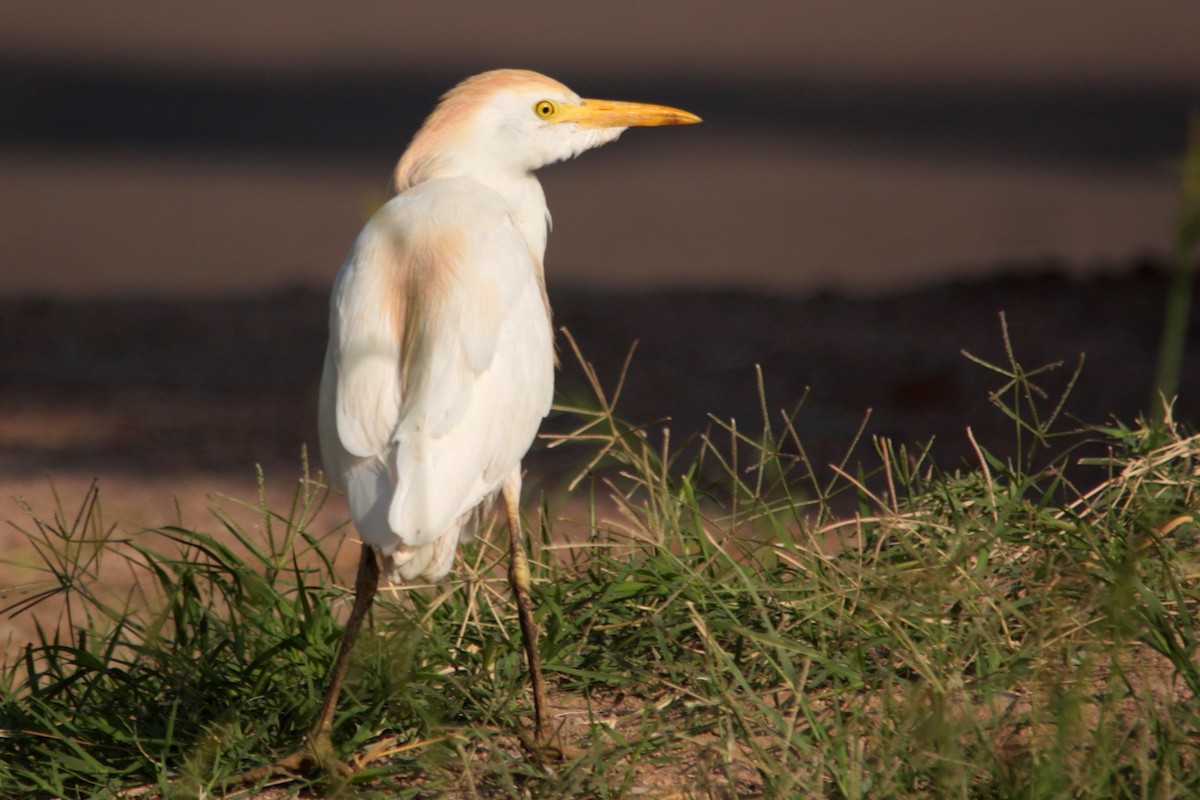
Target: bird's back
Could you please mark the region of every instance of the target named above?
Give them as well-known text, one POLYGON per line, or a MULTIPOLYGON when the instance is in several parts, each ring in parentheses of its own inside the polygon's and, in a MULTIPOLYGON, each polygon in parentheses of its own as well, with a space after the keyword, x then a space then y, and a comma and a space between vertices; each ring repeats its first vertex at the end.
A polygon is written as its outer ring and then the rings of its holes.
POLYGON ((392 200, 365 226, 338 277, 331 300, 330 335, 321 389, 320 432, 323 460, 331 481, 345 490, 361 538, 392 560, 392 579, 436 578, 448 571, 460 535, 472 533, 477 508, 490 498, 520 463, 551 403, 554 362, 552 334, 538 254, 531 250, 500 195, 463 177, 422 182, 392 200))

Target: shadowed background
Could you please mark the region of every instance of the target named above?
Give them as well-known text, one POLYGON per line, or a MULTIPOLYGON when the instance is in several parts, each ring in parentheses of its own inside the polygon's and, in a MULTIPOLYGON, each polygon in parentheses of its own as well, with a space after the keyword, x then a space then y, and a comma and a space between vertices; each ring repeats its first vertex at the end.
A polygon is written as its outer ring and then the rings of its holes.
MULTIPOLYGON (((796 424, 820 459, 835 459, 872 407, 871 431, 914 442, 939 433, 951 458, 963 453, 967 423, 1001 446, 1008 427, 986 402, 996 377, 962 359, 960 348, 1000 359, 998 311, 1006 311, 1027 366, 1089 354, 1074 412, 1089 422, 1134 415, 1147 404, 1165 286, 1154 270, 1169 246, 1187 111, 1200 98, 1200 5, 1190 1, 970 4, 938 2, 757 3, 463 4, 213 2, 8 3, 0 8, 0 326, 0 470, 8 490, 28 492, 40 473, 146 484, 181 475, 164 493, 248 485, 255 461, 292 476, 301 443, 315 444, 315 390, 324 343, 325 301, 332 276, 369 211, 386 198, 392 165, 441 92, 468 74, 504 65, 542 70, 586 95, 675 104, 702 115, 706 124, 685 130, 628 133, 618 145, 540 173, 556 220, 546 260, 557 321, 570 328, 610 382, 634 339, 641 341, 621 411, 642 422, 670 415, 684 432, 702 427, 708 412, 758 425, 753 365, 762 363, 772 406, 792 406, 812 386, 796 424)), ((562 385, 571 391, 580 380, 568 357, 562 385)), ((1185 376, 1181 414, 1199 386, 1185 376)), ((130 510, 159 522, 142 496, 130 510)))

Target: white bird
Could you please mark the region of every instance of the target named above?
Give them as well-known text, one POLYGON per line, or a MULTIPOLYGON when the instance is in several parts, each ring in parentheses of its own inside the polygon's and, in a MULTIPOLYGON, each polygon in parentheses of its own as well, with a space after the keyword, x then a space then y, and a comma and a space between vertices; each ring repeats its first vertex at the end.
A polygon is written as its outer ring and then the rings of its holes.
POLYGON ((542 265, 550 215, 534 170, 615 140, 627 127, 690 124, 701 120, 688 112, 662 106, 583 99, 561 83, 527 70, 497 70, 470 77, 447 93, 413 139, 394 172, 397 194, 367 222, 337 277, 330 302, 330 329, 320 393, 319 429, 322 457, 330 483, 344 491, 363 544, 352 609, 324 703, 307 743, 306 757, 328 765, 333 714, 355 636, 375 594, 381 570, 393 581, 441 578, 449 571, 458 542, 471 538, 494 497, 503 494, 512 549, 510 571, 533 688, 535 738, 543 741, 545 700, 529 593, 529 574, 519 522, 520 464, 551 404, 556 357, 542 265))

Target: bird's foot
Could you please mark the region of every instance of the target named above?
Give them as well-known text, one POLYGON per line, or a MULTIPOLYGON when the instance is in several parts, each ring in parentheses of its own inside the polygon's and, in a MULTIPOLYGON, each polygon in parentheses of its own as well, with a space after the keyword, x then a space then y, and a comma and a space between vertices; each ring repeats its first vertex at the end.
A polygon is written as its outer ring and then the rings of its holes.
POLYGON ((324 730, 318 733, 310 734, 305 746, 300 750, 311 759, 308 763, 310 771, 313 767, 318 768, 328 781, 331 786, 339 789, 349 782, 355 771, 346 763, 340 760, 336 755, 329 730, 324 730))
POLYGON ((329 732, 322 731, 310 734, 300 748, 268 765, 247 770, 227 781, 227 786, 241 785, 248 786, 283 777, 292 777, 320 772, 327 786, 327 796, 336 796, 348 784, 354 773, 349 765, 337 758, 329 732))
POLYGON ((530 732, 525 730, 518 730, 517 735, 524 750, 538 765, 545 765, 556 764, 577 759, 585 755, 586 751, 570 744, 565 741, 559 732, 549 733, 545 731, 530 732))

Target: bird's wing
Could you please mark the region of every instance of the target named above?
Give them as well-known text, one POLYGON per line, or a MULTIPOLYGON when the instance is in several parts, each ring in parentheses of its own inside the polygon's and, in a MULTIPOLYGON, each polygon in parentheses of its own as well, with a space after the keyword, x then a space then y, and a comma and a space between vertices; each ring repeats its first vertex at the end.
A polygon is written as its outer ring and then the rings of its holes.
POLYGON ((390 527, 407 545, 421 545, 440 534, 495 486, 519 461, 548 405, 550 376, 534 387, 522 382, 520 374, 497 376, 498 371, 520 373, 519 354, 528 345, 540 361, 553 354, 537 263, 499 196, 465 180, 434 180, 410 189, 387 204, 368 224, 335 285, 330 343, 336 382, 336 431, 343 449, 360 458, 394 458, 395 486, 389 516, 390 527), (520 342, 522 322, 536 331, 528 344, 520 342))

